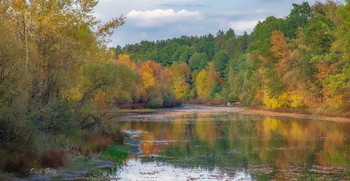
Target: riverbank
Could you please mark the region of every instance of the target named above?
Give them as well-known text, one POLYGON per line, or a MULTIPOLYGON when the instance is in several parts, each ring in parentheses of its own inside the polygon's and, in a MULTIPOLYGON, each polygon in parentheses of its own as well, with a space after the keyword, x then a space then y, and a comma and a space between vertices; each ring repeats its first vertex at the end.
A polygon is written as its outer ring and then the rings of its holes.
MULTIPOLYGON (((250 106, 242 105, 238 103, 225 103, 221 101, 216 101, 212 103, 205 103, 200 105, 227 107, 233 107, 236 109, 233 111, 237 111, 236 108, 242 108, 242 112, 241 113, 245 114, 260 115, 265 116, 284 117, 288 117, 306 119, 313 119, 329 121, 340 122, 350 122, 350 114, 331 112, 332 113, 326 112, 322 112, 322 110, 314 111, 316 110, 298 109, 292 108, 268 109, 266 107, 258 106, 250 106)), ((192 105, 190 102, 188 105, 192 105)))
POLYGON ((261 107, 252 107, 236 104, 232 106, 220 105, 211 105, 189 104, 183 104, 181 107, 173 108, 156 109, 152 110, 151 109, 137 110, 122 110, 124 116, 128 115, 131 116, 143 118, 152 117, 156 117, 158 118, 175 116, 185 114, 201 113, 202 114, 213 114, 220 113, 224 112, 229 113, 246 114, 253 115, 265 116, 280 117, 303 119, 308 119, 329 121, 340 122, 350 122, 350 118, 343 117, 329 116, 321 115, 317 114, 313 114, 309 112, 300 110, 299 112, 295 110, 283 110, 286 112, 276 112, 279 111, 284 111, 282 110, 267 110, 261 107), (143 116, 138 116, 140 114, 143 116))
POLYGON ((0 165, 5 172, 0 173, 0 180, 56 180, 72 180, 78 178, 87 178, 96 173, 96 169, 114 168, 118 164, 124 162, 128 154, 133 154, 138 146, 130 144, 129 138, 118 130, 110 129, 109 133, 102 133, 91 130, 76 130, 70 134, 54 135, 36 135, 36 143, 30 147, 23 147, 11 153, 11 148, 1 148, 0 151, 2 156, 0 159, 0 165))
POLYGON ((243 113, 247 114, 260 115, 266 116, 281 117, 287 117, 296 118, 307 119, 322 120, 326 121, 343 122, 350 122, 350 118, 342 117, 324 116, 325 115, 311 114, 294 113, 282 112, 277 112, 269 110, 259 109, 250 109, 248 106, 245 111, 243 113))
POLYGON ((324 120, 324 121, 345 122, 350 122, 350 118, 347 117, 347 115, 341 116, 337 116, 331 115, 324 113, 314 113, 310 111, 306 110, 298 109, 287 109, 289 108, 283 109, 277 109, 273 110, 262 107, 252 106, 254 107, 239 105, 235 105, 235 107, 239 107, 244 109, 245 110, 241 113, 247 114, 278 117, 287 117, 305 119, 324 120))

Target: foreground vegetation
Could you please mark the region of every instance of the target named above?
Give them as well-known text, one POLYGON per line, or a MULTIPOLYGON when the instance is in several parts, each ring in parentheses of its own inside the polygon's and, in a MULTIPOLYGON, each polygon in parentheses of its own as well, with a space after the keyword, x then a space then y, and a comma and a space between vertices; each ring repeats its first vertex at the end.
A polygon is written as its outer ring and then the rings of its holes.
POLYGON ((349 27, 350 7, 349 1, 344 5, 330 1, 326 3, 318 3, 311 5, 306 2, 299 4, 294 4, 290 14, 284 18, 268 17, 257 25, 251 34, 236 35, 232 29, 226 31, 219 31, 216 36, 212 35, 176 38, 163 41, 152 42, 146 41, 136 44, 115 48, 116 54, 129 54, 133 60, 143 62, 147 60, 152 60, 173 70, 172 91, 176 98, 182 100, 204 100, 209 101, 216 100, 237 101, 249 105, 263 105, 271 109, 282 108, 309 110, 314 113, 324 113, 334 115, 342 114, 345 116, 349 115, 350 61, 349 27))
POLYGON ((102 158, 115 161, 116 162, 122 162, 127 158, 128 154, 128 150, 125 148, 114 144, 106 148, 102 153, 102 158))
POLYGON ((72 155, 88 156, 94 153, 99 153, 109 145, 119 140, 122 136, 115 130, 110 130, 100 122, 110 116, 110 111, 116 100, 129 94, 135 76, 131 69, 115 61, 113 53, 106 49, 107 38, 113 31, 124 23, 124 17, 119 17, 103 25, 91 15, 93 9, 97 2, 93 0, 63 0, 59 1, 45 0, 6 0, 0 2, 0 156, 0 178, 3 173, 10 173, 10 175, 23 176, 30 174, 30 170, 51 167, 55 168, 64 165, 71 160, 72 155))

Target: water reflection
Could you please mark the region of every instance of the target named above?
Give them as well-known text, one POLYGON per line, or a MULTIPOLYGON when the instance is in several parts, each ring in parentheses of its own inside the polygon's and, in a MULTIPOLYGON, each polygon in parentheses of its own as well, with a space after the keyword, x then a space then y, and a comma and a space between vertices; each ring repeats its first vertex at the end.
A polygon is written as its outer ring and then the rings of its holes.
POLYGON ((250 180, 253 178, 246 172, 244 171, 235 172, 232 176, 218 169, 210 170, 199 168, 192 168, 190 169, 182 167, 177 167, 173 165, 168 164, 165 162, 151 161, 153 162, 143 162, 139 159, 134 158, 129 160, 126 166, 118 170, 116 174, 111 177, 119 180, 134 180, 143 181, 157 180, 161 181, 168 180, 177 180, 175 181, 191 180, 250 180))
MULTIPOLYGON (((130 159, 127 166, 116 174, 126 179, 130 175, 137 175, 134 171, 130 172, 126 170, 153 168, 164 169, 165 171, 157 171, 154 175, 170 174, 174 178, 173 171, 185 175, 197 174, 217 176, 224 175, 228 178, 237 178, 244 173, 242 178, 248 179, 267 180, 274 179, 281 180, 300 179, 304 180, 321 179, 350 179, 350 131, 350 124, 310 120, 284 119, 247 115, 236 113, 205 114, 198 112, 194 114, 178 114, 170 116, 149 115, 145 118, 129 116, 117 124, 122 130, 138 131, 136 136, 141 142, 142 153, 134 158, 130 159)), ((139 172, 139 178, 144 176, 139 172)), ((187 176, 182 178, 186 180, 187 176)))

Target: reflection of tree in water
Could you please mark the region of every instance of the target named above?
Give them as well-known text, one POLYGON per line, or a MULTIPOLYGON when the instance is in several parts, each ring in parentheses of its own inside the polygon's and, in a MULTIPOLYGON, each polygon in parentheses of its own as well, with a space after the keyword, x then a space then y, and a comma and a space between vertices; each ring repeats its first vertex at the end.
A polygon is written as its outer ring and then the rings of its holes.
POLYGON ((349 154, 350 156, 349 124, 307 120, 275 119, 267 117, 264 119, 247 115, 233 114, 218 114, 214 115, 196 114, 179 116, 166 121, 159 120, 151 122, 132 122, 122 123, 122 129, 129 129, 144 130, 148 132, 139 139, 145 141, 142 147, 144 154, 158 154, 162 156, 150 160, 162 161, 179 167, 192 168, 199 168, 211 170, 217 168, 228 174, 235 174, 236 171, 248 170, 254 178, 259 179, 313 178, 328 178, 341 179, 350 178, 350 174, 346 171, 350 165, 349 154), (153 140, 172 140, 166 144, 160 144, 153 140))

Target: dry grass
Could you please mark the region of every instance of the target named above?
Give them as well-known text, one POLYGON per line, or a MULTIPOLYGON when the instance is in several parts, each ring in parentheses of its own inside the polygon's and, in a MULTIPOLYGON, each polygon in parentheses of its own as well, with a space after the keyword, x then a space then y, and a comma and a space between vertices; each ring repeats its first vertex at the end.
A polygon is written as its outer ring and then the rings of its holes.
POLYGON ((100 152, 105 149, 110 145, 114 143, 123 144, 124 139, 123 141, 124 135, 119 131, 114 132, 116 133, 106 133, 95 135, 86 135, 84 138, 85 143, 87 143, 92 152, 100 152))
POLYGON ((10 173, 15 173, 17 177, 18 176, 20 177, 24 176, 27 176, 31 167, 35 166, 35 164, 33 160, 36 158, 36 155, 31 152, 21 151, 8 156, 7 160, 5 162, 3 169, 3 171, 10 173))
POLYGON ((51 149, 43 152, 42 152, 40 156, 40 162, 42 167, 46 167, 55 168, 62 166, 64 166, 65 161, 66 159, 65 152, 62 150, 54 148, 51 149))

